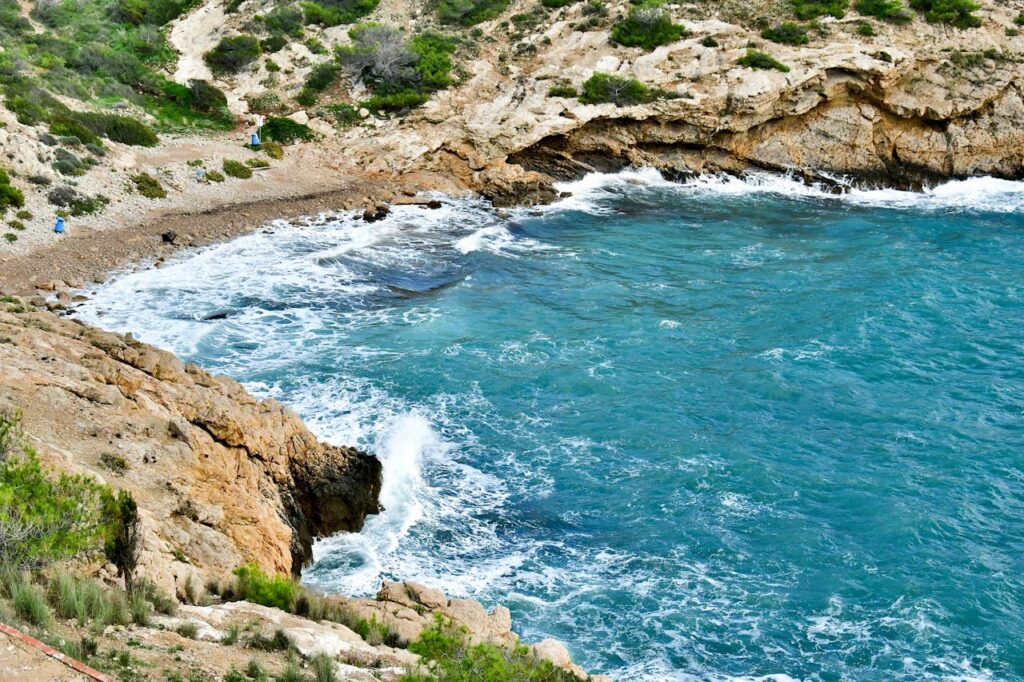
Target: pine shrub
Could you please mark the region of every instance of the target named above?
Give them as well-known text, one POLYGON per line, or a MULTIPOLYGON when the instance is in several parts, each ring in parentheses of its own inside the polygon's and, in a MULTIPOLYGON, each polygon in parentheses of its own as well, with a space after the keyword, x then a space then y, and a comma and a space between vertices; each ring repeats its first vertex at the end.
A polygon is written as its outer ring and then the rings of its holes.
POLYGON ((237 73, 258 58, 261 53, 259 41, 252 35, 240 35, 231 37, 225 37, 211 50, 204 54, 204 60, 214 73, 222 75, 237 73))
POLYGON ((672 21, 671 17, 663 7, 660 0, 649 0, 631 8, 626 18, 615 25, 612 30, 611 37, 614 42, 626 46, 638 46, 650 51, 656 47, 674 42, 687 35, 685 27, 672 21))
POLYGON ((241 179, 248 179, 252 177, 252 170, 245 164, 235 160, 225 159, 222 166, 224 174, 230 177, 241 179))
POLYGON ((767 53, 752 48, 748 48, 746 54, 737 61, 737 65, 759 70, 777 70, 783 72, 789 72, 790 68, 767 53))

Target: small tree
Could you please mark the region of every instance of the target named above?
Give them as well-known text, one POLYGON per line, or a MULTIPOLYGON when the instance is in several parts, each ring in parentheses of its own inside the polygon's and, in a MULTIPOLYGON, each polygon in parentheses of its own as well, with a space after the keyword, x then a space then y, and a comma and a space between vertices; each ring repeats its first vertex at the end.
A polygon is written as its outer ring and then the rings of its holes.
POLYGON ((102 514, 104 502, 110 495, 109 489, 87 476, 55 475, 43 468, 33 447, 21 430, 21 419, 19 414, 0 413, 0 555, 7 564, 24 568, 41 568, 51 563, 93 553, 101 547, 105 530, 102 514))
POLYGON ((613 41, 619 44, 629 46, 639 46, 650 51, 658 46, 671 43, 686 35, 687 31, 682 25, 675 24, 659 0, 647 0, 649 1, 633 7, 630 11, 627 18, 614 26, 611 36, 613 41))
POLYGON ((129 595, 133 594, 135 572, 143 547, 142 529, 137 504, 130 493, 122 490, 115 496, 108 496, 106 514, 110 526, 104 549, 107 559, 117 567, 119 576, 123 577, 126 591, 129 595))

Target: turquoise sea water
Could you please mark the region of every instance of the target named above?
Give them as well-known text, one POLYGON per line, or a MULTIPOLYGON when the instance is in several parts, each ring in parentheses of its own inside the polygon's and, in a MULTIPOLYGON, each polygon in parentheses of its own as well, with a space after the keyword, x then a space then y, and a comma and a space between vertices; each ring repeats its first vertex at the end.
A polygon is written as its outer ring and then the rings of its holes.
POLYGON ((294 407, 325 439, 362 445, 385 460, 384 511, 362 533, 323 540, 305 580, 326 590, 373 594, 381 577, 415 579, 511 609, 518 629, 529 640, 551 635, 568 643, 577 661, 622 680, 758 679, 863 680, 1024 680, 1024 185, 988 180, 953 183, 923 195, 878 190, 835 197, 781 178, 707 179, 676 186, 647 171, 589 178, 569 188, 575 196, 551 208, 500 215, 479 202, 447 200, 443 209, 399 208, 382 223, 366 224, 347 216, 323 216, 181 257, 163 268, 128 275, 102 287, 80 313, 85 319, 153 341, 294 407))

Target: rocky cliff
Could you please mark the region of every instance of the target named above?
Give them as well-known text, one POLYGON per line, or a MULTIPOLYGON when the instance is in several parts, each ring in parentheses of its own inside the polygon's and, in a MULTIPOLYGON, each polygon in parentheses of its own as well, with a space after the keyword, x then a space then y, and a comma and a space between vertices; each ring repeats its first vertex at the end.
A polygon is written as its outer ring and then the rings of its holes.
MULTIPOLYGON (((980 2, 981 27, 962 30, 917 19, 905 25, 876 22, 869 37, 858 32, 865 19, 852 13, 842 20, 822 16, 808 34, 808 45, 792 46, 763 40, 756 24, 791 19, 787 3, 747 3, 747 13, 735 11, 734 3, 677 5, 671 12, 689 31, 681 40, 650 50, 612 44, 607 26, 581 32, 588 6, 580 2, 555 11, 534 30, 508 37, 494 27, 495 40, 475 61, 465 84, 438 95, 422 109, 383 127, 372 143, 352 137, 352 152, 366 168, 399 172, 412 168, 444 172, 501 203, 550 199, 552 181, 631 165, 656 167, 672 173, 731 172, 758 169, 905 186, 976 175, 1024 178, 1023 38, 1016 23, 1024 2, 980 2), (637 105, 584 104, 574 97, 551 96, 553 84, 577 89, 596 71, 632 79, 673 94, 674 98, 637 105), (751 46, 771 53, 788 71, 752 69, 737 63, 751 46)), ((528 3, 517 3, 513 9, 528 10, 528 3)), ((627 11, 615 3, 611 14, 627 11)))
POLYGON ((23 410, 26 428, 46 462, 64 471, 90 474, 118 488, 131 491, 141 506, 146 536, 141 572, 180 593, 190 574, 199 586, 208 577, 224 576, 240 564, 255 562, 268 572, 295 573, 311 558, 312 539, 341 531, 359 531, 367 514, 377 513, 382 468, 377 458, 352 448, 331 446, 317 440, 294 413, 274 401, 258 401, 229 377, 216 376, 126 336, 105 332, 47 312, 33 310, 13 297, 0 303, 0 409, 23 410))

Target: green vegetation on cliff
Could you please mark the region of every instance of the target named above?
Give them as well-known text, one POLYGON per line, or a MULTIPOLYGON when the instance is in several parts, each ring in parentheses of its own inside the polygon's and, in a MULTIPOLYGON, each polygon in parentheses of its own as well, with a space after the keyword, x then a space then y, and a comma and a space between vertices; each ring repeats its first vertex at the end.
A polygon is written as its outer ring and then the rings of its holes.
POLYGON ((355 80, 360 80, 374 92, 366 106, 371 109, 398 110, 415 107, 427 102, 431 93, 445 88, 452 83, 450 75, 453 65, 451 58, 458 46, 455 40, 437 33, 425 33, 409 38, 400 29, 373 23, 358 25, 349 31, 353 45, 337 49, 338 59, 355 80))
POLYGON ((580 679, 570 672, 557 668, 547 661, 541 660, 531 654, 528 648, 520 645, 507 648, 491 644, 471 644, 464 629, 455 626, 438 614, 433 626, 427 629, 409 646, 409 650, 421 656, 423 662, 418 670, 407 673, 400 678, 400 682, 576 682, 580 679))
POLYGON ((613 27, 611 37, 614 42, 626 46, 638 46, 650 51, 656 47, 674 42, 687 34, 684 26, 673 23, 672 19, 660 0, 649 0, 631 8, 627 17, 613 27))
POLYGON ((582 93, 579 98, 582 103, 587 104, 613 103, 619 106, 626 106, 647 103, 662 99, 670 99, 678 96, 674 93, 657 88, 650 87, 637 80, 624 78, 601 72, 595 72, 582 86, 582 93))

